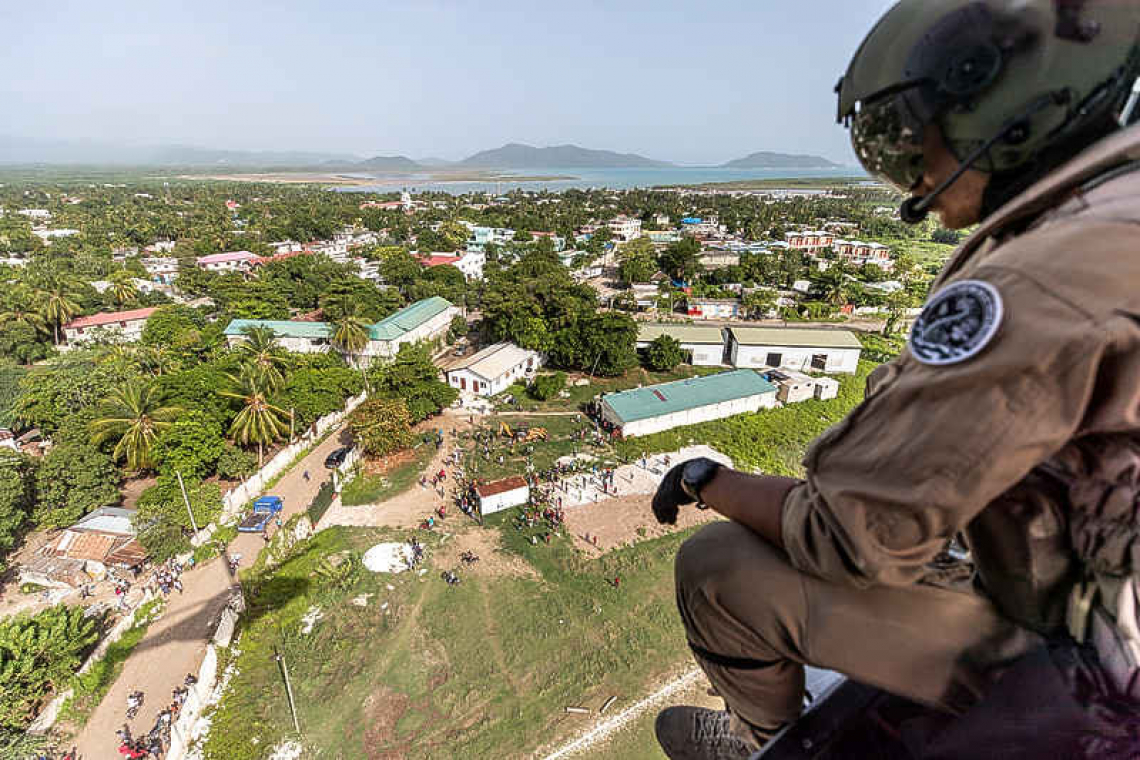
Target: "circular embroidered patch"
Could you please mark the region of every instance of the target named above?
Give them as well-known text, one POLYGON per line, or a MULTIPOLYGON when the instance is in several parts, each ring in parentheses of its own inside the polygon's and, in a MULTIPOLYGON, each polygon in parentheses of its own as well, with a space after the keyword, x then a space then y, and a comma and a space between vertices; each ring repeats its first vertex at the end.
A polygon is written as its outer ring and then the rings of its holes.
POLYGON ((963 280, 952 284, 936 293, 925 307, 913 326, 909 342, 911 353, 919 362, 930 365, 948 365, 968 360, 984 349, 996 334, 1003 318, 1003 303, 999 292, 989 283, 976 280, 963 280))

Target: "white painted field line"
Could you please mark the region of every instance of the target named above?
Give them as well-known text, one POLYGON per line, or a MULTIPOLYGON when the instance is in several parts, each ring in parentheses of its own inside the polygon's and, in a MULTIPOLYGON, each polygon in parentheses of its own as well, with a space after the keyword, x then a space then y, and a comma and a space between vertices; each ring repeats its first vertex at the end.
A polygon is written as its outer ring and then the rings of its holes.
POLYGON ((545 756, 543 760, 558 760, 587 749, 621 728, 657 703, 661 702, 674 694, 687 688, 703 675, 700 669, 694 668, 678 678, 668 683, 657 691, 627 708, 620 713, 604 721, 598 723, 586 733, 550 754, 545 756))

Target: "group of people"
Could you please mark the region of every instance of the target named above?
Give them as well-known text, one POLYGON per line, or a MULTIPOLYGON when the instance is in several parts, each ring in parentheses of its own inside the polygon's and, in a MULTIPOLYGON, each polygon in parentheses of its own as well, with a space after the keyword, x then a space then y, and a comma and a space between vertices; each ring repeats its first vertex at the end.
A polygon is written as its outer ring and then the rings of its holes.
POLYGON ((171 558, 155 569, 151 581, 152 588, 166 596, 175 591, 183 594, 183 586, 181 578, 185 566, 171 558))
MULTIPOLYGON (((118 752, 121 756, 134 760, 146 758, 161 758, 170 744, 171 727, 186 701, 191 687, 197 683, 197 677, 188 672, 182 685, 173 689, 169 705, 160 710, 151 729, 145 735, 134 737, 127 722, 115 732, 118 742, 118 752)), ((127 697, 127 720, 133 720, 145 700, 145 694, 137 689, 127 697)))

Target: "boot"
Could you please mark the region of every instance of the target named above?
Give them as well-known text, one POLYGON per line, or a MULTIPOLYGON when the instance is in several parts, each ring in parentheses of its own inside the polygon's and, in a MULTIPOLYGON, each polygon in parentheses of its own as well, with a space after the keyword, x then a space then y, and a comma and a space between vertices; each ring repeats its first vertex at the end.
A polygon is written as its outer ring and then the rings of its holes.
POLYGON ((663 710, 657 717, 655 725, 656 739, 670 760, 745 760, 760 748, 760 743, 741 736, 733 732, 730 725, 731 715, 727 712, 687 706, 675 706, 663 710))

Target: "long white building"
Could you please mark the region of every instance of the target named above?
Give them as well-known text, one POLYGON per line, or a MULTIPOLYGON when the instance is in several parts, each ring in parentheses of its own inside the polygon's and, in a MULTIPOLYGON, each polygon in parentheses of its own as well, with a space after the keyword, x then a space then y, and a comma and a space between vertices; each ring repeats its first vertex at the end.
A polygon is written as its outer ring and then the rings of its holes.
POLYGON ((724 348, 725 340, 722 328, 716 327, 685 325, 652 324, 639 325, 636 345, 638 349, 645 349, 661 335, 668 335, 678 341, 681 347, 689 356, 689 362, 695 366, 717 366, 724 363, 724 348))
POLYGON ((514 381, 530 379, 544 361, 542 355, 535 351, 522 348, 512 343, 502 342, 485 348, 446 372, 448 384, 462 392, 483 396, 492 396, 505 391, 514 381))
POLYGON ((782 368, 800 371, 832 373, 856 373, 862 346, 855 334, 846 330, 751 327, 731 327, 726 330, 728 337, 728 353, 733 366, 755 368, 782 368))

